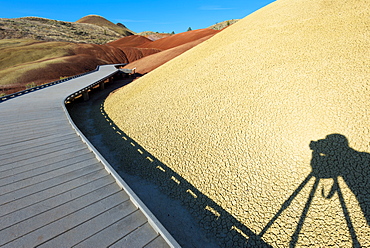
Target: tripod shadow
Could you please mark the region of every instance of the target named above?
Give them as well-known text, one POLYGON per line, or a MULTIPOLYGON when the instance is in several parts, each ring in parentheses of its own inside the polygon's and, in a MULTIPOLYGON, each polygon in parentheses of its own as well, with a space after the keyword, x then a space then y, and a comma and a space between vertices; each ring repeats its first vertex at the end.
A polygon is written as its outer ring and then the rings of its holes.
POLYGON ((332 178, 334 182, 327 196, 322 190, 321 195, 329 200, 337 193, 340 203, 352 241, 354 247, 361 247, 359 242, 346 204, 344 199, 343 194, 338 182, 338 177, 342 177, 348 187, 356 197, 360 207, 368 225, 370 225, 370 197, 368 185, 370 185, 370 153, 360 152, 355 150, 349 146, 347 138, 343 135, 339 134, 330 134, 324 139, 310 142, 309 146, 312 151, 312 156, 311 163, 312 171, 303 181, 284 203, 275 215, 258 235, 260 239, 274 223, 282 213, 293 201, 312 178, 316 178, 312 187, 296 228, 291 238, 289 247, 295 247, 298 241, 299 235, 308 213, 311 204, 317 190, 320 179, 325 179, 332 178))

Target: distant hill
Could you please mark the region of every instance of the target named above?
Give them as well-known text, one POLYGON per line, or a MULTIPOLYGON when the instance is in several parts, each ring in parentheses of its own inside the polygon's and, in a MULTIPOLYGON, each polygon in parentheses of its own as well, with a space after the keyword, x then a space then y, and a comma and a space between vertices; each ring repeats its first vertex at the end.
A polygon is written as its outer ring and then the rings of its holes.
POLYGON ((94 17, 90 18, 89 16, 78 20, 81 22, 68 22, 36 17, 27 17, 10 19, 0 18, 0 39, 29 39, 45 41, 61 41, 79 43, 84 43, 103 44, 133 34, 133 32, 129 30, 122 24, 118 24, 116 25, 101 17, 94 17))
POLYGON ((132 31, 127 28, 127 27, 120 23, 115 24, 113 23, 101 16, 95 15, 88 15, 75 22, 78 23, 84 23, 96 25, 105 28, 107 28, 123 36, 127 36, 135 34, 136 33, 132 31))
POLYGON ((208 29, 198 29, 173 35, 148 43, 138 46, 139 47, 163 49, 163 50, 172 48, 204 37, 207 36, 216 34, 217 32, 216 30, 208 29))
POLYGON ((233 20, 229 20, 218 23, 207 28, 218 30, 222 30, 222 29, 231 25, 239 21, 241 19, 231 19, 233 20))
POLYGON ((141 32, 136 35, 140 35, 143 36, 153 41, 163 38, 173 35, 174 34, 166 33, 161 33, 150 31, 143 31, 145 32, 141 32))

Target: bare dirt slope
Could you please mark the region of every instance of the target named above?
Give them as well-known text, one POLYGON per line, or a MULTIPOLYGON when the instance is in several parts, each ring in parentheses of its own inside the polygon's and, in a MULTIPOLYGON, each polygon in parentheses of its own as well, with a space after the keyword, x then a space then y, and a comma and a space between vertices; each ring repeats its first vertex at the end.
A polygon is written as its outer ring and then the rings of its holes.
POLYGON ((141 58, 129 64, 124 67, 129 69, 136 68, 136 72, 143 75, 155 69, 183 53, 199 44, 208 39, 214 35, 210 35, 204 37, 172 48, 165 50, 159 52, 148 56, 144 56, 141 58))
POLYGON ((149 39, 143 36, 137 35, 132 35, 130 36, 124 37, 108 43, 106 44, 113 46, 121 48, 126 47, 140 47, 138 46, 145 44, 153 42, 149 39))
POLYGON ((144 37, 137 37, 131 36, 120 39, 114 42, 109 43, 109 45, 113 45, 122 49, 126 46, 130 45, 140 47, 149 47, 145 49, 155 49, 150 47, 156 47, 162 49, 162 51, 148 56, 144 56, 140 59, 136 60, 125 67, 126 68, 136 68, 136 72, 143 75, 155 69, 181 54, 210 38, 219 32, 215 30, 200 29, 200 30, 189 31, 161 39, 162 40, 151 41, 145 40, 144 37))
POLYGON ((204 37, 207 36, 215 34, 219 32, 217 30, 209 29, 198 29, 200 30, 195 30, 181 33, 177 34, 157 40, 154 41, 149 43, 145 43, 139 46, 140 47, 151 48, 164 49, 162 50, 168 49, 187 43, 204 37))
POLYGON ((370 231, 370 144, 369 118, 370 100, 369 61, 370 39, 370 6, 367 0, 330 1, 324 0, 278 0, 241 20, 208 40, 113 94, 105 101, 104 110, 121 131, 141 145, 137 155, 147 162, 143 168, 133 160, 133 166, 122 164, 160 185, 163 190, 183 201, 199 219, 202 226, 221 241, 222 246, 241 247, 246 244, 251 247, 271 245, 275 247, 368 247, 370 231), (310 143, 319 139, 324 139, 317 143, 310 143))
POLYGON ((170 33, 161 33, 150 31, 143 31, 145 32, 141 32, 137 34, 145 37, 153 41, 167 37, 172 36, 170 35, 174 35, 170 33))

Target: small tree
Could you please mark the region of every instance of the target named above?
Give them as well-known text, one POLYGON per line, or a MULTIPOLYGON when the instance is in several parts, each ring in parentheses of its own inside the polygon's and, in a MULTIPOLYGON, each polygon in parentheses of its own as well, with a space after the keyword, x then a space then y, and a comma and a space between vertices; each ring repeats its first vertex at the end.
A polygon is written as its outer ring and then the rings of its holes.
POLYGON ((172 30, 171 35, 174 35, 176 33, 173 31, 172 30))
POLYGON ((192 31, 191 27, 189 27, 187 31, 192 31))

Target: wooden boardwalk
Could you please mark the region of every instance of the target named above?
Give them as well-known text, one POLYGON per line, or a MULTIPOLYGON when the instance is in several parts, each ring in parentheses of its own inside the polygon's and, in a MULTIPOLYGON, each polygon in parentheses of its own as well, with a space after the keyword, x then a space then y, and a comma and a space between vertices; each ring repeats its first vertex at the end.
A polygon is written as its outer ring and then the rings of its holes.
POLYGON ((66 97, 92 84, 110 77, 118 71, 114 65, 100 67, 96 71, 41 90, 19 96, 0 103, 0 247, 109 247, 179 247, 176 242, 125 183, 71 122, 64 104, 66 97))

